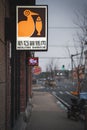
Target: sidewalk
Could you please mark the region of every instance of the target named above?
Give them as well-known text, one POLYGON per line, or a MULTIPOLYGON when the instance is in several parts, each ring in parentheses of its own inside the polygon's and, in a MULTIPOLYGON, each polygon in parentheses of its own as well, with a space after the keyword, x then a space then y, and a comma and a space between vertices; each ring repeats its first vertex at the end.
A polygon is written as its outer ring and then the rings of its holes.
POLYGON ((56 102, 58 102, 56 98, 52 95, 46 92, 42 92, 34 91, 33 94, 32 102, 33 106, 32 114, 30 122, 27 125, 26 130, 84 130, 84 126, 82 122, 78 121, 76 121, 68 119, 67 118, 66 110, 58 103, 56 102))

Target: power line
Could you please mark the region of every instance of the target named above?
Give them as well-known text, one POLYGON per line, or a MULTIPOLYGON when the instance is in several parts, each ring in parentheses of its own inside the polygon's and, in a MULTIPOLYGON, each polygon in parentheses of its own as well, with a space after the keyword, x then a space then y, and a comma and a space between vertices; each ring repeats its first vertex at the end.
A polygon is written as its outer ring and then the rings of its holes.
POLYGON ((48 47, 75 47, 73 48, 77 47, 81 48, 81 46, 79 45, 74 45, 76 46, 72 45, 48 45, 48 47))
POLYGON ((48 27, 48 29, 77 29, 86 28, 86 26, 82 26, 78 27, 74 26, 65 26, 67 27, 63 26, 59 26, 61 27, 57 26, 55 27, 48 27))
MULTIPOLYGON (((38 57, 41 59, 71 59, 71 57, 38 57)), ((80 59, 80 57, 76 57, 73 59, 80 59)), ((85 57, 84 56, 84 58, 85 58, 85 57)))

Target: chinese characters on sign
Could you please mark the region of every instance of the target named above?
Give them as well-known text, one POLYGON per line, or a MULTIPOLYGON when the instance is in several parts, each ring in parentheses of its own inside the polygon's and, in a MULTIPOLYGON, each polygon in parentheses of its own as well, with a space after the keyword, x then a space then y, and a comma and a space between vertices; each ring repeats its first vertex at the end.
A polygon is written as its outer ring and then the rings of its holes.
POLYGON ((46 51, 48 46, 47 45, 47 6, 17 6, 16 9, 16 49, 19 50, 44 50, 46 51))

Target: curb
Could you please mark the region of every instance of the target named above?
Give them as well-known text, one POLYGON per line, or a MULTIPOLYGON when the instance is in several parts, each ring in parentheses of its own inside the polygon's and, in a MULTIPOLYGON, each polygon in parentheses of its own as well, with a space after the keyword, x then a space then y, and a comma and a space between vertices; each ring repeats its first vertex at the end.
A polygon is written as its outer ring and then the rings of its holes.
POLYGON ((57 98, 66 108, 70 108, 70 105, 60 98, 56 95, 51 93, 51 94, 57 98))
POLYGON ((16 121, 14 126, 12 130, 25 130, 27 124, 25 123, 23 119, 23 114, 25 113, 21 113, 17 121, 16 121))

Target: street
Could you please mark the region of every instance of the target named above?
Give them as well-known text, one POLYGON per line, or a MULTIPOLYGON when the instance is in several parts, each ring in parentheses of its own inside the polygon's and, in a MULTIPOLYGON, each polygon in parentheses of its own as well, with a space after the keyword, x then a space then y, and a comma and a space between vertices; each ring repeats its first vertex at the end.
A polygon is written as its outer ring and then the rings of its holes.
POLYGON ((48 85, 46 85, 40 82, 40 84, 43 84, 43 86, 44 86, 43 91, 46 91, 51 93, 55 96, 56 96, 61 99, 62 99, 65 104, 70 105, 71 103, 71 98, 78 98, 70 93, 72 92, 70 91, 75 91, 76 90, 75 86, 73 86, 72 82, 67 81, 69 82, 65 81, 67 82, 59 81, 57 81, 57 86, 55 87, 51 87, 48 85))

